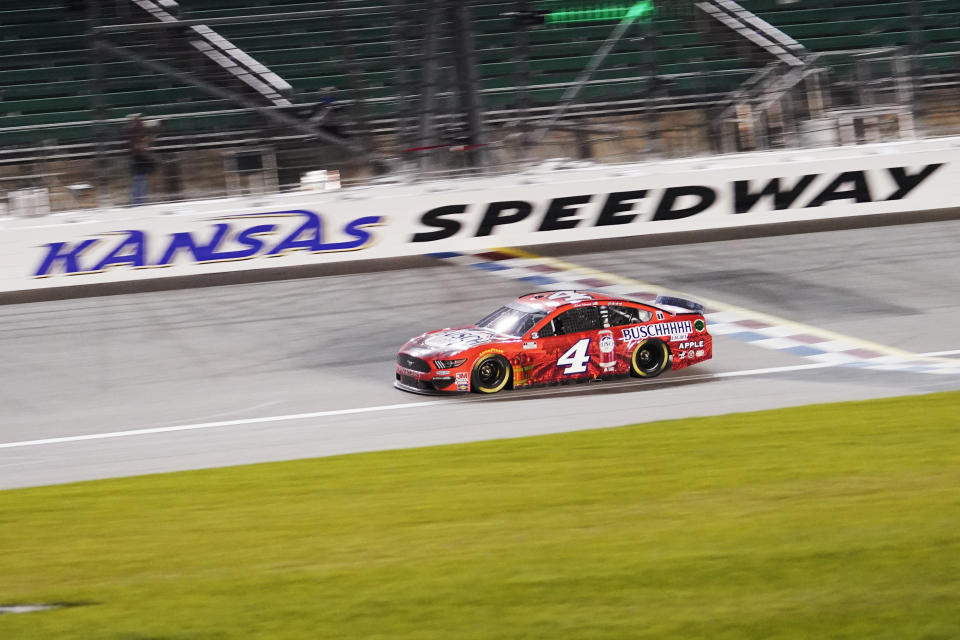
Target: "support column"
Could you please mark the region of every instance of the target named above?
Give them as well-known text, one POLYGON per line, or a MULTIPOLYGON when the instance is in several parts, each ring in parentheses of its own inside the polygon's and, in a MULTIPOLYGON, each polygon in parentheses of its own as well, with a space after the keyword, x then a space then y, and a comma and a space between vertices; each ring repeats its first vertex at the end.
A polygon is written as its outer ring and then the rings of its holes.
MULTIPOLYGON (((530 26, 525 19, 515 19, 514 57, 516 61, 515 84, 518 89, 517 95, 518 107, 516 122, 520 129, 519 145, 520 149, 519 155, 521 160, 527 160, 530 145, 529 126, 527 121, 529 117, 531 104, 530 95, 530 86, 532 82, 532 75, 530 61, 530 26)), ((515 0, 515 13, 520 16, 529 16, 532 11, 531 0, 515 0)))
POLYGON ((87 0, 87 14, 88 30, 92 35, 88 36, 88 53, 90 64, 90 106, 95 121, 94 130, 95 145, 94 168, 94 180, 97 204, 100 208, 110 206, 109 189, 109 162, 107 144, 108 135, 106 119, 107 115, 105 97, 105 64, 106 60, 105 47, 101 46, 104 37, 93 30, 102 25, 101 0, 87 0))
POLYGON ((409 148, 414 145, 411 135, 411 126, 413 106, 411 96, 413 88, 410 77, 413 69, 416 68, 415 55, 415 49, 412 45, 413 36, 412 22, 409 10, 409 6, 406 0, 392 0, 391 5, 393 12, 392 30, 393 36, 393 50, 398 63, 395 69, 394 78, 394 85, 397 89, 397 119, 396 148, 400 150, 409 148))
MULTIPOLYGON (((436 89, 438 61, 439 14, 437 0, 424 0, 424 34, 421 50, 420 115, 417 138, 417 147, 424 149, 433 145, 435 132, 436 89)), ((429 153, 420 150, 419 165, 421 171, 428 170, 431 164, 429 153)))
POLYGON ((477 147, 467 152, 473 166, 482 167, 486 165, 485 141, 481 105, 473 27, 468 4, 459 0, 449 0, 449 6, 454 37, 454 59, 457 78, 457 91, 462 112, 466 114, 469 139, 469 146, 477 147))

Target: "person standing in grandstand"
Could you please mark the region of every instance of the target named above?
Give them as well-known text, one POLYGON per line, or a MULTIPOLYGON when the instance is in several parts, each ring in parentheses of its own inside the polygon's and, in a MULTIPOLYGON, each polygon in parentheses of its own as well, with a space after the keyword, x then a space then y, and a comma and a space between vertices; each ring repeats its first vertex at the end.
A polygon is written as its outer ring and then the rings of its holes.
POLYGON ((305 118, 313 125, 336 137, 343 138, 347 137, 343 130, 340 120, 341 106, 338 102, 335 93, 335 87, 325 87, 317 92, 317 101, 305 118))
POLYGON ((131 199, 132 205, 137 206, 144 204, 146 200, 150 175, 155 167, 155 162, 150 147, 152 140, 151 130, 157 125, 157 121, 145 121, 140 113, 128 116, 127 130, 128 150, 132 176, 131 199))

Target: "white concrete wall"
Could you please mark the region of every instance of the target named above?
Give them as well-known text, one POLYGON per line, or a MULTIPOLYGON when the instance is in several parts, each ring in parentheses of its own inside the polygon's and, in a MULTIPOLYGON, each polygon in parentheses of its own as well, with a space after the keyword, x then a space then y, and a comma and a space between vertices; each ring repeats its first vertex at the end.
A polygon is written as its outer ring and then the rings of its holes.
POLYGON ((755 153, 641 164, 532 171, 517 175, 404 185, 386 185, 323 193, 291 193, 268 197, 199 201, 92 212, 80 222, 72 215, 6 221, 0 231, 0 292, 303 265, 582 240, 960 207, 960 137, 829 149, 755 153))

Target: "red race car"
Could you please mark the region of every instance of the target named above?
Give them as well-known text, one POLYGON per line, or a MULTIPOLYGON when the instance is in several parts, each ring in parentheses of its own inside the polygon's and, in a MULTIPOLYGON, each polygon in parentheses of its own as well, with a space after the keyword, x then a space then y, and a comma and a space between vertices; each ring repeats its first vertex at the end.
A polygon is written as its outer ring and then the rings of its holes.
POLYGON ((428 332, 408 341, 398 352, 395 387, 417 393, 477 392, 492 393, 508 388, 623 377, 653 378, 669 368, 678 369, 709 359, 712 355, 712 337, 707 333, 703 305, 681 298, 659 296, 653 304, 593 292, 565 290, 528 294, 498 309, 472 326, 428 332))

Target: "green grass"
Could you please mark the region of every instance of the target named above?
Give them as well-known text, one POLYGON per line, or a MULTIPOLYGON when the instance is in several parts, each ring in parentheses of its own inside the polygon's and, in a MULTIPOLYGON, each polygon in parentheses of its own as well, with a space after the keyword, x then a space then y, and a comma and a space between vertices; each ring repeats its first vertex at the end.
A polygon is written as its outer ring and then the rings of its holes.
POLYGON ((551 436, 142 477, 0 492, 0 603, 83 602, 90 606, 0 617, 0 638, 89 640, 379 638, 507 639, 742 638, 952 639, 960 638, 960 393, 945 394, 674 421, 551 436))

